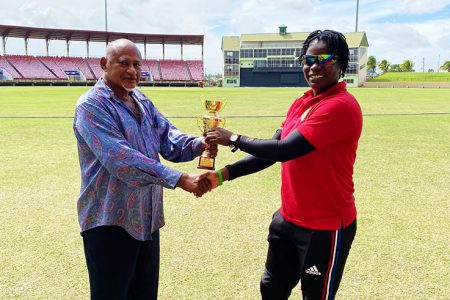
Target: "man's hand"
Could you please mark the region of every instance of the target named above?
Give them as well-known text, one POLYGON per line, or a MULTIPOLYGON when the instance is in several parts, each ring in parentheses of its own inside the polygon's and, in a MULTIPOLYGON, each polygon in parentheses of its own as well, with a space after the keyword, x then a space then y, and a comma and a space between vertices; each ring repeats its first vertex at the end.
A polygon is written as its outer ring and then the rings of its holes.
POLYGON ((193 193, 196 197, 200 197, 205 193, 211 190, 212 185, 211 185, 210 181, 206 178, 199 179, 199 175, 195 174, 189 174, 183 173, 180 178, 177 184, 177 187, 179 187, 188 192, 193 193))
POLYGON ((232 132, 222 128, 215 128, 217 129, 212 129, 207 131, 205 134, 205 142, 209 144, 219 144, 224 146, 228 146, 229 144, 230 138, 233 133, 232 132))
MULTIPOLYGON (((219 185, 219 180, 218 171, 208 171, 198 176, 198 181, 207 180, 209 181, 211 188, 210 190, 213 189, 217 188, 219 185)), ((224 182, 229 180, 229 173, 228 169, 225 167, 220 170, 220 171, 222 175, 222 181, 224 182)))
POLYGON ((219 185, 219 180, 218 173, 215 171, 207 171, 199 176, 198 179, 199 180, 207 180, 209 181, 211 185, 211 189, 214 189, 218 187, 219 185))
POLYGON ((214 158, 217 156, 218 150, 218 144, 216 143, 210 143, 206 142, 206 138, 205 137, 202 141, 202 143, 203 149, 207 150, 210 158, 214 158))

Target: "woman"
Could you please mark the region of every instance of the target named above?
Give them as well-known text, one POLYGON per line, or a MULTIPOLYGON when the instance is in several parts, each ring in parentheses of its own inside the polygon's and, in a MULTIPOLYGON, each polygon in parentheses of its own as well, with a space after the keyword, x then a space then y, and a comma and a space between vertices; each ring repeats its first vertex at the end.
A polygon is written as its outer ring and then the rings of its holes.
POLYGON ((278 161, 282 162, 281 208, 274 213, 268 236, 269 245, 265 269, 261 279, 260 288, 263 299, 287 299, 295 286, 300 280, 303 299, 333 299, 338 289, 348 254, 356 232, 356 210, 354 197, 353 170, 358 142, 362 128, 362 112, 355 98, 346 91, 346 82, 339 82, 339 78, 343 77, 348 66, 349 50, 344 36, 340 33, 329 30, 322 31, 318 30, 311 33, 305 41, 300 57, 305 78, 311 88, 292 104, 283 123, 272 139, 255 139, 233 133, 224 129, 219 129, 207 132, 206 142, 232 146, 234 151, 239 149, 251 155, 216 172, 210 172, 206 174, 215 187, 225 181, 230 180, 262 170, 278 161))

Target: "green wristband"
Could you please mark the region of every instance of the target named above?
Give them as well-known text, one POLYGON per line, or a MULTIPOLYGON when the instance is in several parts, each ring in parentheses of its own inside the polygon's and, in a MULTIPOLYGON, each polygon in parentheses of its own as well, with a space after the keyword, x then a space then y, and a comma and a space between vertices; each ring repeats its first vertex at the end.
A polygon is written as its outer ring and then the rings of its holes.
POLYGON ((218 170, 217 173, 218 175, 219 185, 220 187, 223 183, 223 179, 222 175, 221 170, 218 170))

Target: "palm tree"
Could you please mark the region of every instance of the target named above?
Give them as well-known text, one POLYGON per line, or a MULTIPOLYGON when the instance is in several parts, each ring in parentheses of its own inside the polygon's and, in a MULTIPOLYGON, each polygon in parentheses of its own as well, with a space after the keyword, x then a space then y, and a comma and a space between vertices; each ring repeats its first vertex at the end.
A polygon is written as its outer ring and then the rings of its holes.
POLYGON ((376 58, 373 56, 369 56, 367 62, 368 69, 372 72, 375 72, 376 66, 377 65, 376 58))
POLYGON ((378 64, 378 68, 384 73, 388 72, 390 65, 390 63, 385 59, 384 59, 378 64))
POLYGON ((444 64, 439 68, 442 70, 447 70, 445 71, 450 72, 450 61, 445 61, 444 64))
POLYGON ((401 71, 400 66, 399 64, 394 64, 390 65, 390 66, 389 70, 393 72, 399 72, 401 71))
POLYGON ((405 72, 414 72, 413 66, 414 68, 414 63, 410 60, 406 60, 401 64, 400 65, 400 71, 405 72))
POLYGON ((376 58, 373 56, 369 56, 367 62, 367 74, 368 78, 374 78, 376 75, 376 58))

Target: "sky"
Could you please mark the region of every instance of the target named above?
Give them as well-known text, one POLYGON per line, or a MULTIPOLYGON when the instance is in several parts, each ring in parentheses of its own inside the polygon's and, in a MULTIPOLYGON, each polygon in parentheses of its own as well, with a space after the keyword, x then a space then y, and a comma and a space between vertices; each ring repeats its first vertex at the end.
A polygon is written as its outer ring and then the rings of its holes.
MULTIPOLYGON (((204 35, 204 60, 206 73, 221 73, 221 42, 224 35, 238 35, 251 33, 276 33, 281 24, 287 25, 288 32, 310 32, 317 29, 331 29, 345 33, 355 31, 356 17, 356 0, 224 0, 219 1, 211 0, 107 0, 108 22, 108 31, 155 34, 197 34, 204 35)), ((359 0, 358 31, 366 32, 369 44, 369 55, 375 56, 378 62, 385 58, 391 63, 401 63, 406 59, 413 60, 416 71, 435 69, 445 61, 450 60, 450 0, 359 0)), ((0 0, 0 24, 48 28, 91 30, 105 31, 105 0, 0 0)), ((8 38, 6 45, 7 54, 24 54, 24 42, 20 39, 8 38)), ((29 54, 38 55, 45 55, 45 41, 34 40, 29 42, 29 54)), ((86 44, 79 42, 72 42, 70 46, 70 56, 86 56, 86 44)), ((64 42, 54 41, 50 43, 50 55, 65 55, 66 47, 64 42)), ((184 49, 184 59, 201 58, 201 47, 187 46, 184 49)), ((147 46, 147 58, 162 58, 162 47, 147 46)), ((90 56, 102 56, 106 45, 93 43, 90 49, 90 56)), ((176 46, 166 46, 166 58, 180 58, 180 48, 176 46)))

